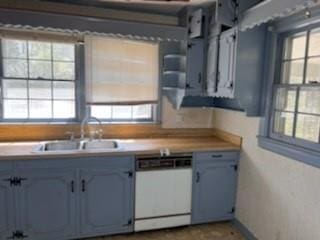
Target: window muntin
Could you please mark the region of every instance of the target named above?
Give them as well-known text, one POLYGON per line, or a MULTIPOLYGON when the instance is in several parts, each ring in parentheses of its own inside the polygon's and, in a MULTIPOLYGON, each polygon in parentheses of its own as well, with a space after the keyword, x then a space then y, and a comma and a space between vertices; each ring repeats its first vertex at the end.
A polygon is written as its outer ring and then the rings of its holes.
POLYGON ((2 99, 3 107, 2 116, 4 120, 17 119, 33 120, 42 119, 54 120, 55 119, 67 119, 76 117, 75 84, 75 45, 70 43, 65 43, 23 40, 17 39, 1 39, 2 59, 2 93, 2 99))
POLYGON ((131 105, 133 106, 125 105, 111 105, 107 106, 103 105, 92 105, 90 109, 91 111, 91 115, 100 119, 106 122, 136 122, 134 121, 141 122, 154 122, 156 117, 156 104, 143 104, 141 105, 131 105))
POLYGON ((283 40, 283 56, 281 60, 281 71, 279 83, 274 85, 274 95, 272 121, 272 136, 293 143, 304 145, 309 142, 313 144, 320 144, 320 28, 315 30, 307 31, 287 37, 283 40))

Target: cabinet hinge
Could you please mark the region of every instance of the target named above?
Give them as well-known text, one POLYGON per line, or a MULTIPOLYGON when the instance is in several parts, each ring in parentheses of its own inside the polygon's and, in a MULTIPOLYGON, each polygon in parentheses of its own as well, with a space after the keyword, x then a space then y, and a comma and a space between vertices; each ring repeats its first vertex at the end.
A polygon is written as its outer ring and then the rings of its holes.
POLYGON ((233 214, 234 212, 235 214, 235 207, 233 207, 229 213, 233 214))
POLYGON ((129 219, 126 225, 125 223, 123 226, 126 227, 133 225, 132 224, 132 219, 129 219))
POLYGON ((10 186, 21 186, 22 181, 28 180, 26 178, 16 177, 10 177, 12 178, 4 179, 4 181, 6 181, 10 182, 10 186))
POLYGON ((133 177, 133 172, 131 171, 126 171, 125 174, 128 174, 129 177, 133 177))
POLYGON ((13 233, 12 231, 12 236, 11 236, 6 239, 23 239, 28 237, 26 234, 25 236, 23 231, 14 231, 13 233))

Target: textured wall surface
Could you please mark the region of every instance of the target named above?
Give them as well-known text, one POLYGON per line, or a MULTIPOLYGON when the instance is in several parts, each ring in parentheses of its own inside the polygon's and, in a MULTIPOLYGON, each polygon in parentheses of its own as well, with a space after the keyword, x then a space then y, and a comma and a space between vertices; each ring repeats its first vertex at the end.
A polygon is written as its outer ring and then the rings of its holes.
POLYGON ((213 113, 212 108, 183 108, 179 110, 175 110, 165 96, 163 97, 162 106, 162 120, 161 120, 163 128, 209 128, 213 127, 213 123, 212 119, 213 113))
POLYGON ((320 169, 292 160, 262 149, 257 146, 257 138, 259 123, 259 118, 247 118, 244 113, 219 109, 215 109, 213 119, 214 127, 239 135, 243 137, 243 149, 240 164, 239 181, 237 201, 236 217, 260 240, 315 240, 320 239, 320 169))

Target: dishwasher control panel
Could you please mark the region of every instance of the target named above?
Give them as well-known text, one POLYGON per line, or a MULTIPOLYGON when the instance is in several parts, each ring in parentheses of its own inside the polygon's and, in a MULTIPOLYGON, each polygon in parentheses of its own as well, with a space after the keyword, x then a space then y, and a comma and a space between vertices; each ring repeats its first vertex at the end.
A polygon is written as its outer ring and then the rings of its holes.
POLYGON ((154 155, 150 156, 141 156, 136 158, 136 171, 140 171, 168 169, 187 168, 191 168, 192 164, 192 155, 175 155, 167 156, 154 155))

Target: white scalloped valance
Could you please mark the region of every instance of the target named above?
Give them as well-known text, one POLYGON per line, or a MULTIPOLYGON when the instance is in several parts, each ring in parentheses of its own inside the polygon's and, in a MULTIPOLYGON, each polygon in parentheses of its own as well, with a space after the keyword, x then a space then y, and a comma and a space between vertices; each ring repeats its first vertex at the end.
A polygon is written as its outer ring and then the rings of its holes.
POLYGON ((316 0, 266 0, 246 11, 240 19, 239 28, 242 31, 244 31, 276 19, 288 16, 306 8, 311 7, 320 3, 316 0))

